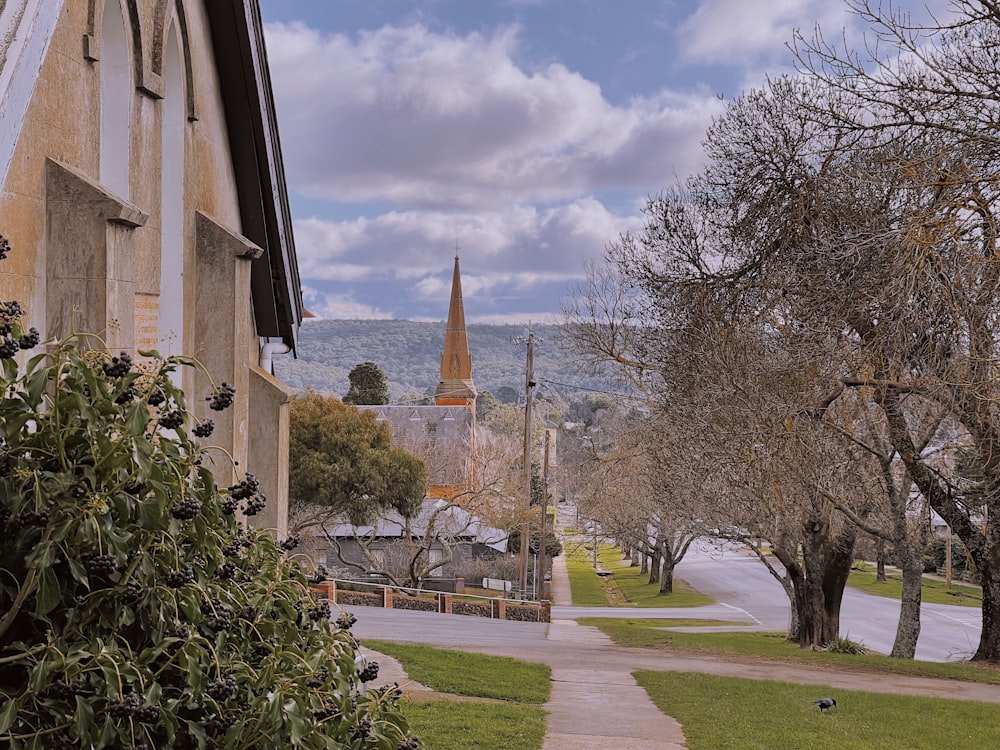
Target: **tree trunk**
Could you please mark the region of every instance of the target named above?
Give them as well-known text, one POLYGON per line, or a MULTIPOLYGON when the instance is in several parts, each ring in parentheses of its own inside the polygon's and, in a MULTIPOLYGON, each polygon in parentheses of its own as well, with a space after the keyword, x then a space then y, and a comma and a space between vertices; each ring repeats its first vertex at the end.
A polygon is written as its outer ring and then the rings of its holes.
POLYGON ((902 545, 897 542, 896 551, 902 570, 902 592, 900 614, 895 639, 890 655, 897 658, 910 659, 914 658, 921 625, 920 615, 922 591, 922 553, 916 546, 906 542, 902 545))
POLYGON ((648 583, 659 583, 662 561, 662 556, 659 548, 654 548, 651 553, 650 558, 648 583))
POLYGON ((644 550, 641 554, 641 560, 640 575, 644 575, 648 574, 649 568, 649 555, 644 550))
POLYGON ((674 562, 670 556, 664 555, 663 560, 660 582, 659 593, 664 594, 669 594, 673 593, 674 562))
POLYGON ((881 537, 876 537, 876 582, 886 583, 885 562, 885 540, 881 537))
POLYGON ((805 526, 805 538, 802 544, 803 566, 798 564, 793 550, 775 547, 775 554, 785 567, 795 589, 794 604, 798 620, 798 642, 801 647, 815 649, 825 647, 839 636, 840 609, 847 580, 853 560, 853 550, 856 532, 847 529, 836 537, 827 537, 828 527, 820 521, 808 521, 805 526))

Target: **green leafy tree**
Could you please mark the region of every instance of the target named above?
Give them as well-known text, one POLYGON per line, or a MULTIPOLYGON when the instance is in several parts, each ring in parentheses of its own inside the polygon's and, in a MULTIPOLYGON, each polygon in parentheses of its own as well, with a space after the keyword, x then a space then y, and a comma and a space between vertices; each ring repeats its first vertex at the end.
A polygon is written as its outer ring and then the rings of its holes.
POLYGON ((343 398, 344 403, 358 405, 383 405, 389 403, 389 390, 386 376, 382 369, 374 362, 364 362, 353 368, 348 376, 350 385, 347 395, 343 398))
MULTIPOLYGON (((191 360, 148 353, 144 369, 136 369, 127 353, 112 358, 99 350, 81 351, 73 338, 26 362, 20 375, 10 348, 3 352, 0 409, 0 629, 0 745, 12 748, 376 748, 417 747, 398 708, 397 689, 359 693, 360 676, 355 665, 356 646, 347 617, 331 624, 328 605, 316 599, 303 572, 268 534, 240 526, 236 511, 253 516, 265 503, 252 473, 226 488, 218 487, 208 464, 221 453, 199 443, 211 434, 211 422, 195 420, 169 374, 191 360)), ((10 303, 1 307, 8 340, 20 342, 23 336, 10 303)), ((223 383, 209 398, 213 408, 224 408, 232 402, 233 389, 223 383)))
POLYGON ((346 517, 352 524, 361 525, 371 521, 379 510, 394 509, 406 517, 416 512, 426 492, 426 469, 423 462, 402 448, 392 445, 390 429, 385 422, 379 422, 371 410, 359 410, 333 397, 308 391, 291 404, 290 455, 290 512, 294 526, 301 530, 333 518, 346 517))

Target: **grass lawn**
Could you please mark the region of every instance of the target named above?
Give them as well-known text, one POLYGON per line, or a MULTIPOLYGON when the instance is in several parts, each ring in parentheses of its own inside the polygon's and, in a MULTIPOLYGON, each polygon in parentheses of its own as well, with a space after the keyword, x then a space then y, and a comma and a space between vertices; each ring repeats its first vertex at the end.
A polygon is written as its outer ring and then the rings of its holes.
MULTIPOLYGON (((921 600, 927 603, 980 607, 982 603, 982 590, 979 586, 953 582, 950 589, 946 582, 935 578, 923 577, 921 600)), ((902 581, 899 572, 887 573, 887 580, 883 582, 875 582, 876 573, 874 568, 866 568, 859 570, 852 570, 848 581, 849 585, 871 594, 901 599, 902 581)))
POLYGON ((784 633, 740 632, 732 633, 685 633, 662 630, 671 625, 672 621, 630 618, 578 618, 579 624, 597 626, 618 645, 622 646, 726 655, 748 660, 761 659, 782 661, 843 669, 961 680, 991 684, 1000 684, 1000 670, 977 664, 948 662, 948 663, 898 659, 877 655, 857 655, 808 651, 786 641, 784 633))
POLYGON ((689 750, 937 750, 941 748, 995 748, 1000 742, 1000 706, 974 702, 840 690, 814 686, 686 673, 642 672, 634 675, 660 709, 682 723, 689 750), (811 702, 826 695, 835 698, 838 706, 823 714, 811 702))
POLYGON ((590 544, 576 540, 566 544, 568 554, 566 562, 570 580, 573 604, 579 606, 677 607, 699 606, 713 603, 713 599, 696 592, 683 582, 675 579, 673 594, 660 594, 658 584, 648 584, 648 574, 642 574, 639 566, 630 566, 628 560, 623 559, 619 548, 609 545, 600 545, 598 552, 598 564, 601 569, 611 571, 613 575, 603 577, 596 575, 592 560, 593 550, 585 548, 590 544))
POLYGON ((450 700, 419 701, 404 699, 403 710, 412 731, 430 750, 493 750, 500 748, 515 750, 541 750, 547 715, 541 705, 549 700, 551 671, 548 666, 530 663, 511 658, 461 652, 427 646, 370 640, 365 640, 365 646, 395 658, 402 664, 409 677, 438 691, 493 700, 495 702, 477 702, 450 700))

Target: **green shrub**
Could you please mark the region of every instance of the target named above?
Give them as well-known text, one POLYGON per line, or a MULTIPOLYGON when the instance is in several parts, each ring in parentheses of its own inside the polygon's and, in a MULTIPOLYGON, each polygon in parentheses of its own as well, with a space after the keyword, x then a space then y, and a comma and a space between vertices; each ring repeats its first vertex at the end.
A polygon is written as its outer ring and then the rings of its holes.
MULTIPOLYGON (((328 606, 309 591, 309 581, 268 534, 240 527, 235 512, 257 513, 265 502, 251 473, 229 488, 219 488, 207 463, 221 453, 203 448, 193 436, 210 434, 207 422, 197 426, 169 374, 192 361, 144 352, 150 367, 138 371, 127 354, 112 358, 96 350, 81 352, 73 339, 29 360, 20 375, 11 351, 0 346, 0 534, 0 745, 13 748, 383 748, 414 747, 399 709, 397 689, 360 694, 349 618, 331 624, 328 606)), ((0 307, 8 339, 22 335, 9 303, 0 307)), ((225 385, 209 396, 213 407, 231 404, 232 389, 225 385)))
POLYGON ((826 645, 823 650, 832 653, 859 655, 864 655, 868 653, 868 648, 862 644, 852 641, 848 638, 838 636, 835 640, 826 645))

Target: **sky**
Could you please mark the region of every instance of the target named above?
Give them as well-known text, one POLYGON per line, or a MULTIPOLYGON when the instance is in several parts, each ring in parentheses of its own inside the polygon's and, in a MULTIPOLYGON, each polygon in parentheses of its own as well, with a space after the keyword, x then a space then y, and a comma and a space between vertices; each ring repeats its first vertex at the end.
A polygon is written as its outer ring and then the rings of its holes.
MULTIPOLYGON (((643 201, 700 168, 704 130, 740 92, 760 86, 768 76, 794 72, 788 44, 796 28, 809 35, 818 24, 827 36, 859 40, 860 24, 840 0, 260 0, 305 304, 319 318, 443 320, 447 315, 454 256, 459 254, 467 323, 559 322, 563 303, 583 278, 585 260, 597 260, 622 233, 641 229, 643 201)), ((923 9, 920 0, 903 0, 895 4, 923 9)), ((930 0, 939 9, 947 0, 930 0)))

